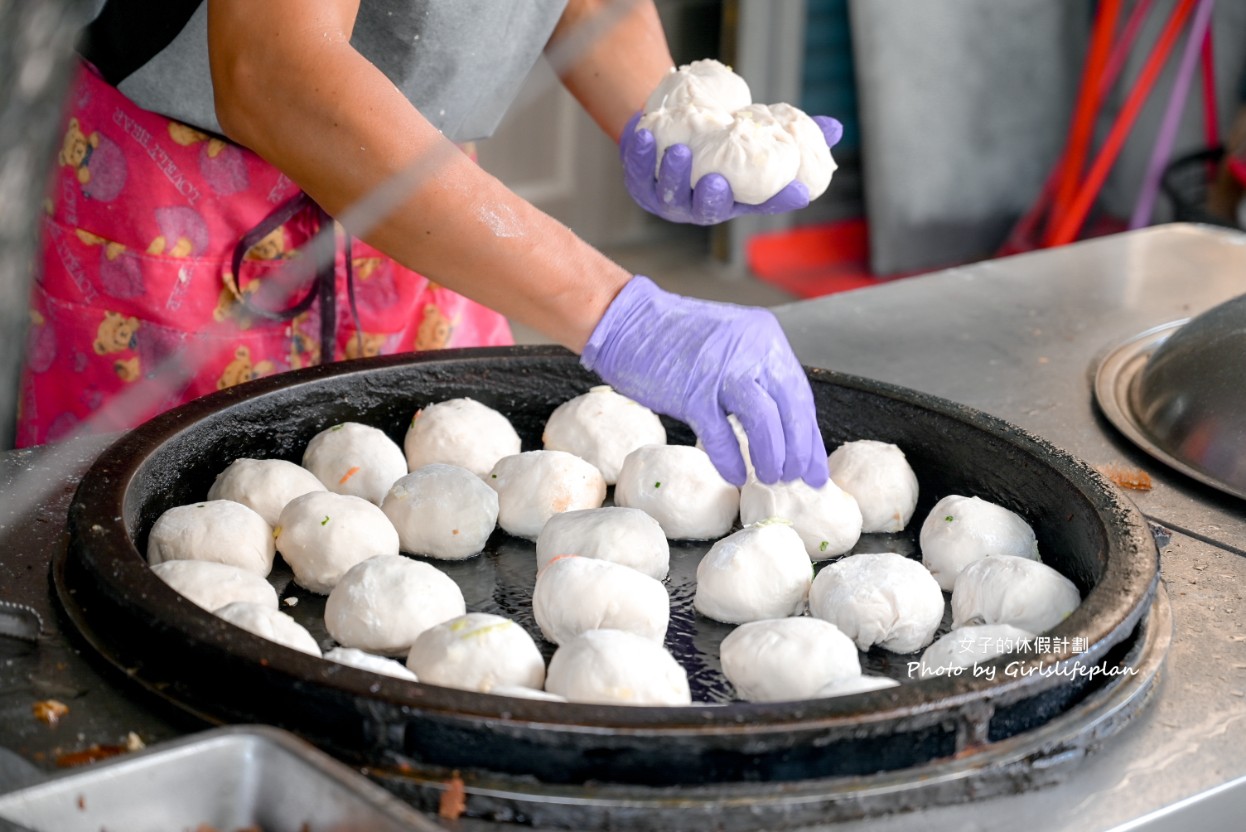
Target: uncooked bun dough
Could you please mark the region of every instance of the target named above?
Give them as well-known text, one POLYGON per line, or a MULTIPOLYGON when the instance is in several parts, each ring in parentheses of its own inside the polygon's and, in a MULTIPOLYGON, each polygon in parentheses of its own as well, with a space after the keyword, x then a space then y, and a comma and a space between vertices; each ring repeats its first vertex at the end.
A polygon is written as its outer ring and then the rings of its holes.
POLYGON ((811 201, 826 191, 836 166, 822 130, 814 120, 797 107, 786 103, 769 105, 752 103, 747 83, 728 68, 712 59, 685 65, 665 76, 648 98, 636 129, 647 129, 654 135, 657 153, 655 175, 659 173, 664 152, 675 143, 688 146, 692 152, 691 185, 695 185, 707 173, 718 173, 728 180, 737 202, 756 204, 763 202, 795 180, 805 184, 811 201))
POLYGON ((608 486, 615 483, 624 459, 633 450, 644 445, 666 443, 666 432, 658 416, 651 410, 603 385, 594 387, 588 392, 566 401, 554 410, 547 421, 543 433, 544 449, 569 452, 597 466, 608 486))
POLYGON ((416 411, 406 434, 403 445, 409 471, 413 471, 432 463, 443 463, 463 467, 486 479, 498 459, 521 452, 521 440, 508 418, 498 411, 470 398, 456 398, 432 404, 416 411))
POLYGON ((555 558, 538 573, 532 599, 534 618, 546 639, 556 644, 563 644, 584 631, 598 629, 614 629, 632 632, 660 643, 664 640, 670 618, 670 598, 664 586, 657 580, 628 567, 607 561, 568 555, 555 558))
MULTIPOLYGON (((466 608, 461 590, 452 579, 432 565, 394 554, 377 556, 358 563, 345 572, 329 594, 325 607, 324 619, 328 632, 339 644, 383 655, 405 655, 421 633, 437 624, 464 614, 466 608)), ((413 667, 417 675, 424 676, 418 669, 413 667)))
POLYGON ((554 515, 546 522, 536 540, 536 560, 538 572, 554 558, 563 555, 574 555, 617 563, 629 567, 660 581, 667 576, 669 569, 670 546, 659 522, 642 510, 618 506, 607 506, 599 508, 571 511, 554 515))
POLYGON ((871 440, 857 440, 842 444, 828 456, 828 465, 831 479, 842 489, 852 495, 859 505, 862 517, 862 533, 892 533, 902 531, 911 519, 917 504, 919 488, 917 479, 902 450, 895 444, 871 440))
POLYGON ((499 511, 498 494, 476 475, 463 467, 434 463, 398 478, 380 506, 398 532, 401 550, 445 560, 461 560, 480 553, 495 527, 499 511))
POLYGON ((1049 566, 1031 559, 1005 555, 993 555, 971 563, 964 568, 956 580, 952 595, 953 628, 974 624, 1009 624, 1034 633, 1042 633, 1057 625, 1080 605, 1080 593, 1074 583, 1049 566))
POLYGON ((243 504, 227 500, 212 500, 168 509, 154 523, 150 532, 146 549, 148 562, 152 565, 175 560, 202 560, 232 565, 264 578, 271 572, 275 554, 273 530, 258 513, 243 504))
POLYGON ((324 654, 325 659, 375 673, 391 676, 409 681, 418 681, 418 677, 399 661, 370 653, 354 648, 337 646, 331 649, 324 654))
POLYGON ((831 623, 816 618, 793 617, 745 623, 734 630, 721 642, 720 655, 724 675, 734 686, 741 700, 766 702, 799 700, 815 697, 822 688, 835 682, 859 677, 861 673, 858 651, 852 641, 831 623))
POLYGON ((920 658, 919 674, 922 678, 943 675, 957 675, 957 669, 966 668, 1019 648, 1034 637, 1033 633, 1007 624, 968 626, 952 630, 938 639, 923 652, 920 658))
POLYGON ((818 691, 815 698, 827 698, 890 688, 899 686, 899 682, 888 677, 863 675, 855 677, 833 681, 818 691))
POLYGON ((729 112, 749 105, 752 101, 751 93, 745 79, 717 60, 703 59, 672 69, 661 80, 647 99, 644 109, 647 114, 663 108, 672 109, 690 105, 702 108, 729 112))
POLYGON ((498 524, 510 535, 535 540, 548 519, 559 512, 600 507, 606 495, 606 484, 599 470, 589 462, 567 452, 539 450, 521 453, 502 458, 495 464, 486 481, 498 493, 499 503, 498 524))
POLYGON ((399 555, 399 538, 393 524, 379 507, 363 498, 329 492, 312 492, 292 500, 282 511, 277 530, 276 546, 294 573, 295 582, 312 592, 327 594, 347 570, 361 562, 378 555, 399 555))
POLYGON ((331 427, 319 433, 308 443, 303 456, 303 465, 320 479, 329 490, 335 493, 360 497, 376 505, 380 504, 394 482, 407 472, 406 459, 401 448, 380 429, 354 422, 346 422, 331 427))
POLYGON ((788 103, 769 104, 769 112, 793 138, 800 152, 800 162, 795 179, 808 187, 810 200, 816 199, 826 191, 837 167, 823 131, 813 119, 802 110, 788 103))
POLYGON ((276 590, 268 581, 256 574, 231 565, 208 561, 184 560, 173 560, 154 565, 151 570, 174 590, 202 608, 212 611, 233 602, 243 601, 278 609, 279 600, 276 590))
POLYGON ((722 478, 705 452, 692 446, 676 445, 650 445, 635 449, 625 460, 615 487, 614 500, 617 505, 641 509, 658 521, 669 540, 707 540, 721 537, 731 529, 739 513, 739 490, 722 478))
POLYGON ((257 512, 273 527, 277 524, 281 509, 291 500, 306 493, 327 490, 324 484, 309 470, 293 462, 277 459, 259 459, 241 458, 235 460, 216 477, 207 495, 209 500, 232 500, 248 506, 257 512))
POLYGON ((825 566, 812 581, 809 603, 811 614, 835 624, 864 651, 875 645, 896 653, 909 653, 919 650, 931 642, 941 622, 944 610, 943 594, 928 570, 918 562, 894 553, 864 553, 850 556, 825 566))
POLYGON ((215 615, 262 638, 317 657, 322 655, 319 646, 307 629, 286 614, 263 605, 246 602, 233 602, 214 611, 215 615))
POLYGON ((804 610, 813 571, 802 541, 791 525, 783 521, 765 521, 744 528, 716 542, 698 563, 694 608, 703 615, 727 623, 740 623, 798 615, 804 610))
POLYGON ((740 495, 740 516, 742 524, 750 524, 773 518, 788 520, 800 537, 810 560, 819 561, 847 553, 855 546, 861 535, 862 515, 855 499, 830 480, 816 490, 800 479, 768 485, 754 479, 745 483, 740 495))
POLYGON ((633 633, 615 630, 590 630, 561 645, 552 658, 547 671, 546 690, 573 702, 643 706, 652 705, 686 705, 691 703, 687 674, 671 654, 660 644, 633 633))
POLYGON ((411 648, 407 660, 407 666, 418 675, 423 683, 487 693, 500 686, 540 689, 546 680, 544 659, 532 638, 521 626, 504 617, 483 613, 467 613, 436 625, 421 633, 411 648))
POLYGON ((679 107, 664 107, 644 114, 637 122, 636 129, 648 129, 654 136, 656 151, 655 177, 660 171, 662 159, 667 149, 675 144, 690 145, 694 136, 728 128, 732 122, 731 112, 724 110, 687 104, 679 107))
POLYGON ((693 136, 689 145, 692 152, 691 181, 694 187, 703 176, 714 172, 723 176, 731 186, 734 199, 743 204, 761 204, 775 195, 794 180, 801 163, 801 153, 793 136, 784 129, 764 105, 754 105, 734 112, 730 127, 693 136))
POLYGON ((945 591, 952 591, 956 578, 967 564, 991 555, 1011 555, 1039 560, 1039 553, 1035 533, 1028 523, 1019 515, 1003 507, 976 497, 950 495, 937 502, 921 527, 919 541, 923 562, 945 591))

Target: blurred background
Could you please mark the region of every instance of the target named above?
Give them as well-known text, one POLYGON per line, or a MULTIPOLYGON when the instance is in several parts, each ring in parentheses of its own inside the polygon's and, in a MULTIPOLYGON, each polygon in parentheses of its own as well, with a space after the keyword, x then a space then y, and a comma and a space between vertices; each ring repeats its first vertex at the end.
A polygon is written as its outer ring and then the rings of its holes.
MULTIPOLYGON (((756 102, 790 102, 813 114, 833 115, 844 123, 844 138, 835 149, 838 170, 827 194, 803 212, 778 218, 743 218, 713 229, 673 226, 635 207, 623 185, 616 150, 540 63, 494 138, 480 145, 481 163, 509 186, 633 270, 685 294, 766 305, 857 289, 948 267, 1176 219, 1242 226, 1246 155, 1246 2, 1237 0, 657 0, 677 63, 717 57, 748 79, 756 102)), ((0 441, 10 448, 39 204, 59 138, 61 103, 77 29, 94 14, 94 0, 0 0, 0 185, 0 412, 0 441)), ((520 342, 546 339, 517 327, 520 342)))

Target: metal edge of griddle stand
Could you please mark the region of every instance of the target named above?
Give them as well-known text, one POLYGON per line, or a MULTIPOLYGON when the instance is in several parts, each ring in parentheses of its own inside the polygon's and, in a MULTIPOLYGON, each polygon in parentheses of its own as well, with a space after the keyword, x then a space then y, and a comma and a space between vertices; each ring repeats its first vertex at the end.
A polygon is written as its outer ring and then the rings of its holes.
MULTIPOLYGON (((913 769, 880 773, 872 776, 783 783, 747 783, 665 789, 589 784, 579 787, 552 787, 519 778, 463 775, 467 816, 550 829, 608 829, 620 832, 648 832, 654 828, 722 832, 792 829, 819 823, 841 822, 1001 796, 1058 784, 1102 744, 1144 711, 1155 693, 1172 637, 1172 610, 1162 584, 1120 666, 1127 671, 1073 708, 1036 729, 913 769)), ((418 807, 434 811, 454 772, 412 769, 401 774, 365 766, 365 774, 418 807)))

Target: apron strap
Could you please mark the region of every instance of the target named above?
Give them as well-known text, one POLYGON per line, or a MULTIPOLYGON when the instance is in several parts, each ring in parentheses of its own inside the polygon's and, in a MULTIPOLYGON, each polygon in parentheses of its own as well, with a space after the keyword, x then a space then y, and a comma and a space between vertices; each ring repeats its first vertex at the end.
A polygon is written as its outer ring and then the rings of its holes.
MULTIPOLYGON (((333 221, 329 214, 305 193, 301 192, 280 205, 240 238, 231 256, 231 270, 237 285, 246 254, 267 236, 305 210, 311 210, 318 230, 310 241, 311 261, 321 263, 314 274, 314 284, 296 304, 279 312, 270 311, 252 304, 249 297, 236 285, 234 289, 236 299, 247 312, 272 321, 289 321, 306 311, 318 300, 320 305, 320 335, 321 363, 331 361, 335 353, 335 339, 337 319, 335 258, 336 236, 333 221)), ((362 334, 355 294, 350 237, 347 233, 345 245, 345 261, 347 292, 350 311, 356 330, 356 336, 362 348, 362 334)), ((286 268, 299 268, 299 261, 286 261, 286 268)))

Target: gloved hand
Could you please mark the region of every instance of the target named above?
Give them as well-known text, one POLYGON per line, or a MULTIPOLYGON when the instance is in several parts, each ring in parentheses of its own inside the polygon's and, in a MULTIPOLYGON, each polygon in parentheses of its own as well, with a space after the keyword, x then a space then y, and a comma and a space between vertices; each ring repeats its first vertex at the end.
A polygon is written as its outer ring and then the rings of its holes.
MULTIPOLYGON (((687 145, 678 144, 668 147, 662 157, 661 167, 657 168, 657 144, 651 131, 634 129, 642 114, 638 112, 625 126, 619 144, 626 186, 633 199, 645 210, 671 222, 711 225, 742 215, 783 213, 804 208, 809 204, 808 188, 799 182, 792 182, 770 199, 758 206, 735 202, 730 184, 719 174, 706 174, 692 188, 691 179, 692 152, 687 145)), ((814 120, 822 130, 828 146, 833 147, 842 137, 843 127, 835 118, 814 115, 814 120)))
POLYGON ((827 454, 817 423, 811 387, 774 316, 768 310, 687 298, 663 291, 645 276, 635 276, 625 285, 596 326, 582 354, 581 363, 621 393, 659 412, 689 423, 722 476, 737 486, 745 484, 746 472, 738 441, 726 416, 734 413, 745 430, 756 476, 764 483, 801 478, 816 488, 828 480, 827 454))

